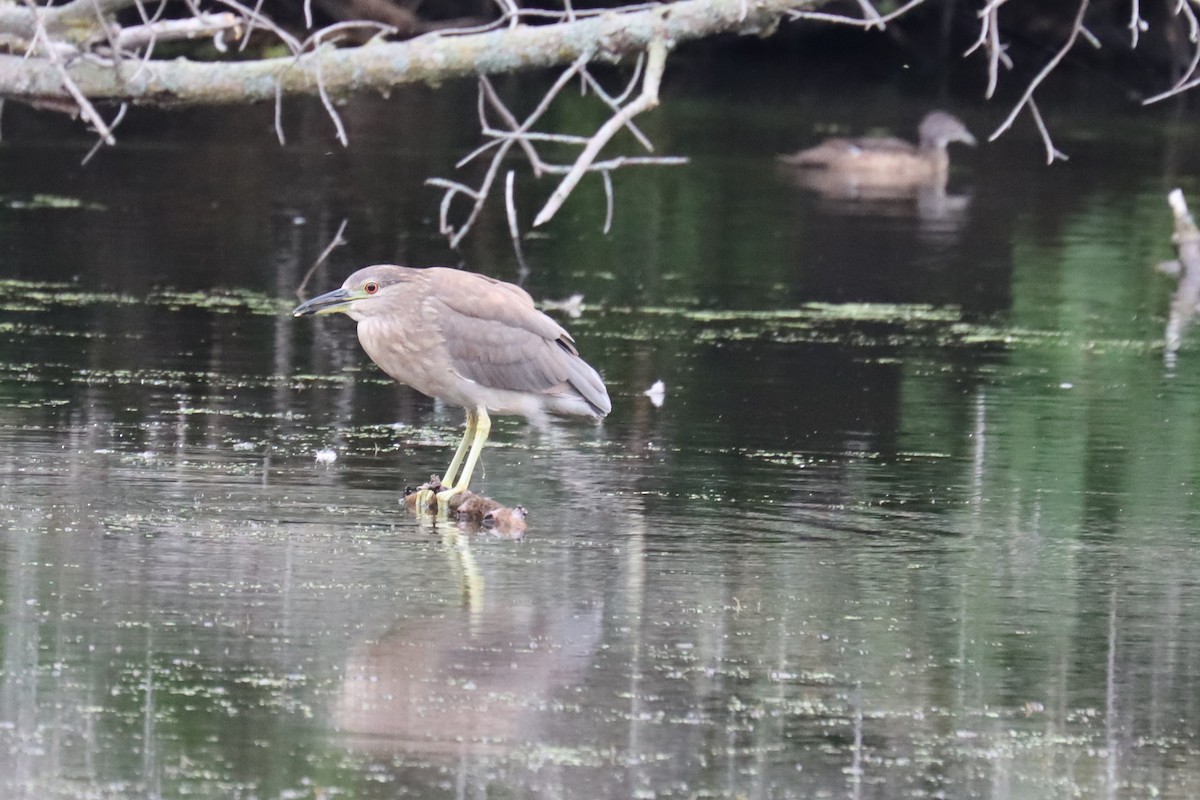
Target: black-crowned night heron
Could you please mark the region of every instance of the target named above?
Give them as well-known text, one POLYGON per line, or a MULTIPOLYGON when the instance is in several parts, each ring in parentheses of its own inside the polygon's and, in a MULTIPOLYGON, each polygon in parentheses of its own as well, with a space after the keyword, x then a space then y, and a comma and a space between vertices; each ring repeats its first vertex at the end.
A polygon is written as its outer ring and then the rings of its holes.
POLYGON ((441 481, 446 488, 438 493, 438 510, 445 512, 449 498, 466 490, 490 429, 490 414, 517 414, 536 419, 549 413, 604 418, 612 407, 601 376, 579 356, 573 339, 562 326, 535 308, 530 295, 517 286, 469 272, 441 267, 416 269, 390 265, 372 265, 349 275, 342 287, 309 300, 295 309, 294 316, 345 313, 357 322, 358 339, 369 357, 388 375, 426 395, 466 409, 466 431, 441 481))
POLYGON ((951 114, 941 111, 933 111, 926 115, 919 125, 919 145, 892 137, 832 138, 812 148, 779 157, 780 162, 789 166, 844 173, 868 184, 925 182, 944 179, 949 167, 948 144, 958 142, 974 146, 977 141, 963 123, 951 114))

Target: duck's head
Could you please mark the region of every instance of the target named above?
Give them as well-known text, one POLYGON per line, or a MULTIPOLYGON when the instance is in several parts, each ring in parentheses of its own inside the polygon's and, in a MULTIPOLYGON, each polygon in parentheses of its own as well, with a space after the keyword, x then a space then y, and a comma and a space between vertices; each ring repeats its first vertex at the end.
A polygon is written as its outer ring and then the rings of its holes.
POLYGON ((945 111, 933 111, 925 116, 919 126, 919 135, 921 147, 925 149, 944 149, 949 143, 958 142, 972 146, 976 146, 976 139, 959 119, 945 111))

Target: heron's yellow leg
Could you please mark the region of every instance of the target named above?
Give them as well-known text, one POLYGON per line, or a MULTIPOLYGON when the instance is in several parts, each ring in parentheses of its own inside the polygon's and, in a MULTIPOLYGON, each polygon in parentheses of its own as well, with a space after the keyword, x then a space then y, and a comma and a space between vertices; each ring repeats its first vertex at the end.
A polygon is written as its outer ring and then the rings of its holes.
POLYGON ((475 412, 470 409, 466 409, 466 424, 464 434, 448 467, 442 477, 443 486, 453 487, 461 464, 474 435, 477 419, 475 412))
POLYGON ((439 514, 446 513, 449 498, 465 491, 468 487, 474 469, 490 432, 490 418, 485 409, 481 407, 475 410, 476 417, 472 442, 463 469, 461 476, 455 484, 450 488, 438 493, 437 497, 439 514))

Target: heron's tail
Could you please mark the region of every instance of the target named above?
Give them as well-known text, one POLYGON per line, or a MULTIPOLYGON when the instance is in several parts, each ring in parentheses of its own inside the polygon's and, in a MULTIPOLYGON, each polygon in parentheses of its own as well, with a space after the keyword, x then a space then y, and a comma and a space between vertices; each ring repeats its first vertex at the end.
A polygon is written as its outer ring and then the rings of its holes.
POLYGON ((581 358, 575 357, 570 364, 568 381, 571 386, 589 406, 591 416, 602 418, 608 415, 611 410, 611 401, 604 383, 598 372, 581 358))

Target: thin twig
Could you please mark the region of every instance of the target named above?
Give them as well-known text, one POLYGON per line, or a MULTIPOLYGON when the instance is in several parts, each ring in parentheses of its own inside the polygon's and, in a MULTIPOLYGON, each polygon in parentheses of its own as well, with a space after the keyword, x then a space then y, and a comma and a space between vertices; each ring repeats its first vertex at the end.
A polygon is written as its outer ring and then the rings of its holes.
POLYGON ((119 49, 115 40, 113 31, 106 19, 105 12, 101 7, 99 0, 91 0, 92 5, 95 15, 97 24, 103 33, 114 54, 119 53, 119 49))
POLYGON ((1052 141, 1047 127, 1044 122, 1035 100, 1031 97, 1029 101, 1029 107, 1032 115, 1043 141, 1047 157, 1047 165, 1052 164, 1056 159, 1069 160, 1067 155, 1055 147, 1052 141))
POLYGON ((1192 45, 1192 57, 1187 69, 1179 77, 1172 88, 1142 101, 1144 106, 1184 92, 1200 84, 1200 80, 1191 80, 1200 65, 1200 21, 1187 0, 1180 0, 1175 9, 1176 14, 1184 14, 1189 26, 1188 38, 1192 45))
MULTIPOLYGON (((93 146, 81 161, 81 165, 86 165, 102 147, 106 143, 102 138, 98 138, 93 146)), ((112 122, 109 124, 110 130, 116 128, 124 118, 129 106, 129 103, 122 103, 112 122)))
POLYGON ((298 55, 302 50, 300 41, 258 10, 249 8, 236 0, 214 0, 220 4, 232 8, 248 20, 269 31, 279 38, 289 49, 293 55, 298 55))
POLYGON ((78 106, 82 117, 90 123, 102 141, 111 146, 116 145, 116 140, 109 127, 102 117, 71 77, 65 66, 56 59, 54 63, 59 72, 63 85, 73 98, 78 106))
MULTIPOLYGON (((559 11, 535 8, 518 8, 517 15, 521 20, 530 19, 547 20, 551 22, 572 22, 582 19, 614 13, 615 9, 603 7, 590 9, 576 9, 572 8, 568 11, 559 11)), ((509 20, 503 16, 495 20, 478 25, 461 27, 441 28, 424 33, 410 40, 414 42, 429 38, 436 38, 466 36, 495 30, 509 24, 509 20)), ((663 6, 659 3, 649 2, 625 5, 621 6, 618 13, 624 14, 659 9, 663 6)))
POLYGON ((988 69, 989 81, 985 97, 990 100, 994 94, 998 80, 999 65, 1002 64, 1010 70, 1013 66, 1012 62, 999 38, 999 6, 993 6, 988 16, 989 22, 989 38, 988 51, 989 65, 988 69))
POLYGON ((848 25, 868 29, 876 27, 881 29, 889 22, 901 16, 917 6, 923 4, 926 0, 909 0, 911 1, 886 14, 863 19, 825 12, 816 12, 801 10, 789 10, 786 15, 792 20, 803 19, 848 25))
POLYGON ((612 102, 619 106, 623 104, 632 96, 638 85, 645 65, 646 56, 644 52, 639 52, 635 61, 634 70, 632 75, 623 92, 618 96, 611 98, 612 102))
POLYGON ((315 32, 306 39, 300 43, 300 51, 304 52, 315 48, 333 34, 365 27, 377 29, 375 36, 395 34, 399 30, 394 26, 372 21, 344 21, 329 25, 315 32))
POLYGON ((274 110, 274 124, 278 140, 281 146, 286 146, 286 139, 282 122, 282 82, 276 79, 276 88, 274 110))
MULTIPOLYGON (((255 27, 255 19, 261 12, 262 6, 265 0, 257 0, 253 12, 255 16, 246 19, 246 30, 243 34, 241 44, 239 47, 239 52, 244 52, 249 43, 255 27)), ((166 3, 160 3, 160 8, 165 7, 166 3)))
MULTIPOLYGON (((524 122, 518 125, 516 119, 499 98, 490 83, 480 83, 481 100, 486 98, 513 129, 514 137, 496 138, 495 151, 479 189, 472 189, 458 182, 437 178, 426 179, 426 184, 446 189, 439 209, 439 231, 450 238, 449 245, 455 249, 464 236, 469 232, 482 210, 501 163, 515 142, 523 141, 519 135, 525 133, 545 112, 553 100, 579 70, 585 65, 592 54, 584 53, 562 73, 524 122), (461 193, 473 199, 472 208, 463 224, 456 229, 448 219, 453 198, 461 193)), ((536 173, 540 174, 546 168, 534 148, 530 145, 525 149, 536 173)), ((473 152, 466 160, 473 158, 491 147, 491 143, 473 152)), ((481 124, 486 124, 486 118, 480 101, 480 114, 481 124)))
POLYGON ((1190 79, 1200 64, 1200 21, 1188 3, 1182 2, 1180 13, 1184 14, 1188 22, 1189 29, 1188 38, 1193 46, 1193 55, 1188 68, 1175 83, 1183 83, 1190 79))
POLYGON ((638 114, 657 106, 659 102, 658 93, 666 62, 667 42, 659 36, 651 41, 647 53, 647 60, 642 93, 626 105, 598 129, 580 154, 571 170, 566 175, 535 218, 533 225, 537 227, 551 219, 582 178, 595 158, 616 132, 625 126, 626 122, 638 114))
POLYGON ((1057 66, 1073 46, 1081 30, 1084 16, 1089 4, 1089 0, 1081 0, 1077 13, 1067 40, 1064 44, 1029 84, 1019 100, 1010 113, 996 130, 989 137, 989 141, 993 141, 1005 131, 1009 129, 1022 108, 1029 104, 1036 89, 1057 66))
MULTIPOLYGON (((587 69, 581 71, 581 77, 614 112, 619 112, 623 100, 619 101, 608 94, 587 69)), ((652 152, 654 146, 632 120, 627 121, 625 126, 646 150, 652 152)), ((638 65, 633 78, 622 93, 621 98, 628 97, 636 86, 639 75, 642 58, 639 57, 638 65)))
POLYGON ((885 29, 882 17, 876 8, 867 0, 858 0, 858 4, 863 13, 864 20, 874 23, 866 26, 868 30, 873 27, 877 27, 881 30, 885 29))
MULTIPOLYGON (((504 121, 515 133, 520 131, 521 127, 516 118, 498 96, 488 76, 484 75, 480 77, 480 91, 479 114, 482 130, 489 132, 490 126, 487 121, 483 102, 485 98, 501 116, 504 121)), ((535 175, 537 175, 536 165, 540 162, 538 155, 530 142, 526 139, 521 139, 520 145, 529 159, 535 166, 535 175)), ((466 163, 471 159, 466 159, 459 162, 459 166, 466 163)))
POLYGON ((514 185, 515 175, 514 171, 510 170, 506 173, 505 186, 505 196, 506 212, 510 236, 519 266, 524 275, 528 270, 522 251, 520 234, 514 196, 514 185))
POLYGON ((439 209, 439 234, 450 236, 454 234, 454 227, 449 221, 450 206, 457 194, 462 193, 475 199, 479 203, 478 193, 473 189, 463 184, 443 178, 430 178, 425 181, 426 185, 436 186, 445 189, 439 209))
POLYGON ((314 59, 315 73, 319 96, 334 125, 337 139, 344 147, 348 147, 348 138, 340 116, 335 107, 324 85, 321 67, 321 58, 314 59))
POLYGON ((310 267, 295 291, 297 298, 304 300, 304 290, 312 276, 319 267, 337 247, 348 244, 347 240, 343 238, 343 234, 348 224, 348 218, 344 218, 333 238, 310 267))
POLYGON ((601 173, 605 190, 606 200, 606 212, 603 233, 607 235, 610 232, 613 218, 614 206, 614 189, 610 170, 603 170, 601 173))
POLYGON ((1142 105, 1149 105, 1175 95, 1183 93, 1200 85, 1200 77, 1185 83, 1174 87, 1157 95, 1148 98, 1142 101, 1142 105))
POLYGON ((150 26, 151 35, 146 45, 138 66, 131 77, 131 80, 137 80, 146 68, 153 54, 157 41, 157 36, 154 32, 154 26, 159 20, 166 8, 166 3, 159 3, 152 17, 147 15, 142 0, 135 0, 143 25, 150 26))
POLYGON ((516 27, 520 22, 520 10, 515 1, 516 0, 495 0, 501 11, 501 21, 507 21, 509 28, 516 27))
MULTIPOLYGON (((115 145, 116 141, 111 130, 94 106, 74 81, 58 54, 44 26, 39 22, 34 35, 34 45, 40 39, 44 45, 47 60, 51 62, 59 74, 62 85, 75 102, 81 115, 94 129, 105 144, 115 145)), ((36 9, 31 0, 26 0, 27 5, 36 9)))
MULTIPOLYGON (((602 161, 595 161, 588 166, 586 172, 599 172, 610 171, 629 166, 643 166, 647 165, 668 166, 677 166, 689 163, 688 157, 678 156, 618 156, 602 161)), ((567 174, 576 169, 576 164, 566 165, 546 164, 545 169, 549 174, 567 174)))
POLYGON ((213 13, 190 18, 166 20, 123 28, 110 40, 114 53, 134 50, 162 41, 208 37, 223 31, 238 28, 242 20, 231 12, 213 13))
POLYGON ((455 193, 462 193, 474 198, 479 197, 479 192, 463 183, 444 178, 436 177, 426 179, 425 184, 442 188, 455 193))
MULTIPOLYGON (((479 189, 474 192, 475 203, 466 221, 451 238, 449 243, 452 248, 456 249, 461 240, 471 228, 481 212, 484 202, 489 194, 500 165, 513 143, 513 140, 508 140, 500 145, 486 172, 479 189)), ((427 184, 433 182, 427 180, 427 184)))

